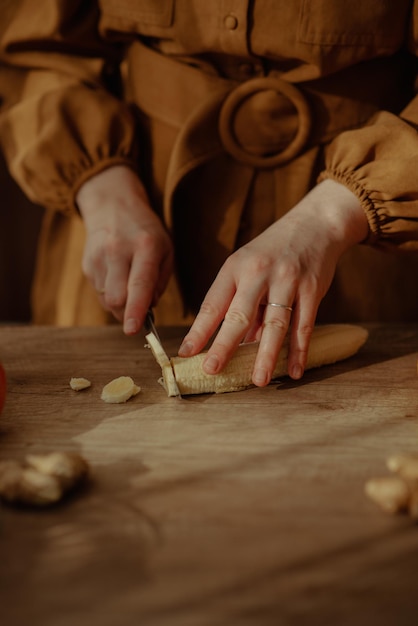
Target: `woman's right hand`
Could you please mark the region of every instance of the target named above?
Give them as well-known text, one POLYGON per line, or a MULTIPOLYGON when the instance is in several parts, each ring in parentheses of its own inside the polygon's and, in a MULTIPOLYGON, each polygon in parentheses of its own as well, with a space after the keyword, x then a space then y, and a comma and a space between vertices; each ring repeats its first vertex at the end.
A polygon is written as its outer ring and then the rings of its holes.
POLYGON ((172 270, 173 260, 173 252, 170 238, 162 222, 150 206, 146 192, 141 182, 133 170, 126 166, 113 166, 92 177, 80 187, 76 199, 81 214, 85 224, 87 235, 83 258, 83 271, 99 294, 103 307, 112 313, 116 319, 122 322, 125 334, 131 335, 137 333, 142 327, 146 313, 149 307, 156 304, 166 286, 172 270))

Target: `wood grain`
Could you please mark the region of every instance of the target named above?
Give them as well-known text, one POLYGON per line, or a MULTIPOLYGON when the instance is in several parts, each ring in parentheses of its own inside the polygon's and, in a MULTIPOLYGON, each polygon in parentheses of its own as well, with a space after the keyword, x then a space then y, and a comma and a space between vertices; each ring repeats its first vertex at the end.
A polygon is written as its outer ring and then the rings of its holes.
MULTIPOLYGON (((124 338, 119 327, 66 329, 18 326, 0 328, 0 357, 8 375, 8 397, 0 422, 0 459, 19 458, 30 452, 77 449, 90 463, 93 477, 88 487, 60 506, 46 511, 0 507, 0 617, 4 625, 81 626, 186 626, 319 624, 404 626, 415 623, 418 607, 416 588, 418 527, 403 517, 383 515, 363 494, 364 482, 371 476, 386 474, 385 460, 391 452, 418 452, 418 391, 417 362, 418 326, 371 326, 368 342, 354 358, 310 372, 298 384, 286 378, 264 389, 252 389, 231 394, 169 398, 157 382, 160 371, 142 337, 124 338), (143 391, 123 405, 108 405, 100 400, 101 386, 118 375, 130 375, 143 391), (73 375, 90 378, 93 387, 76 393, 68 385, 73 375)), ((177 330, 165 330, 166 351, 174 355, 182 336, 177 330)))

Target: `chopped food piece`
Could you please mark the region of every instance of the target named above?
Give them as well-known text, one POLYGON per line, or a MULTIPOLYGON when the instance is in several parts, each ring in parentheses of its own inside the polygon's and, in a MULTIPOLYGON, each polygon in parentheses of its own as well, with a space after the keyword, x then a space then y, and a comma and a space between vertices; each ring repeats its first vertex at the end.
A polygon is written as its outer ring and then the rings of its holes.
POLYGON ((385 477, 373 478, 367 481, 365 487, 365 491, 368 496, 372 500, 383 510, 389 513, 395 513, 406 510, 409 503, 410 493, 407 485, 402 479, 396 476, 387 476, 385 477))
POLYGON ((85 476, 88 470, 86 462, 81 456, 76 453, 68 452, 64 453, 60 452, 55 452, 45 455, 27 455, 26 462, 30 467, 43 474, 55 477, 60 481, 65 490, 70 489, 80 480, 85 476))
POLYGON ((373 478, 367 481, 365 485, 365 493, 377 504, 385 511, 391 513, 406 513, 413 519, 418 521, 418 455, 414 454, 394 454, 389 457, 386 462, 386 466, 393 474, 385 477, 373 478))
POLYGON ((123 403, 141 391, 141 388, 136 385, 131 377, 127 376, 122 376, 114 379, 104 386, 102 391, 101 398, 104 401, 108 403, 123 403))
POLYGON ((166 390, 168 396, 179 396, 180 392, 176 380, 171 361, 170 360, 156 336, 151 332, 146 337, 149 347, 150 347, 154 357, 161 368, 163 376, 158 380, 166 390))
POLYGON ((87 379, 83 377, 74 377, 70 379, 70 386, 73 390, 78 391, 85 389, 91 386, 91 382, 87 379))
POLYGON ((390 471, 395 473, 399 476, 412 488, 418 488, 418 455, 393 455, 387 459, 387 466, 390 471))
POLYGON ((56 452, 45 455, 28 455, 24 462, 6 461, 0 463, 0 497, 11 503, 18 504, 26 504, 38 506, 45 506, 57 503, 70 491, 74 489, 85 480, 89 472, 88 464, 79 454, 71 452, 56 452))

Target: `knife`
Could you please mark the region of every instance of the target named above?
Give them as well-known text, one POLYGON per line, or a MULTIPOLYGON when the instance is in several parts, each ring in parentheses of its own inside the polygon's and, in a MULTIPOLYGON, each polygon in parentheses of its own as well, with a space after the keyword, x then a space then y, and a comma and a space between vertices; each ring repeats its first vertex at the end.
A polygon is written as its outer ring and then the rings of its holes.
POLYGON ((154 334, 160 344, 162 345, 162 343, 157 331, 155 324, 155 319, 154 314, 152 308, 149 308, 146 314, 145 320, 144 323, 144 327, 147 334, 151 332, 154 334))

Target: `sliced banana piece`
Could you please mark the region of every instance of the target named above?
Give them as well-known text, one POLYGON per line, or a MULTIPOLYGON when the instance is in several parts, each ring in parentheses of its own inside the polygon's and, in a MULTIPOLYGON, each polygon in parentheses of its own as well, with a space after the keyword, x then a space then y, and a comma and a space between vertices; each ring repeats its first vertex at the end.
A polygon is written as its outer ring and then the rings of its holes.
POLYGON ((87 379, 83 377, 72 377, 70 380, 70 386, 73 390, 78 391, 85 389, 91 386, 91 382, 87 379))
POLYGON ((102 390, 101 397, 102 400, 108 403, 122 403, 127 401, 141 391, 140 387, 136 385, 132 378, 128 376, 121 376, 114 379, 104 386, 102 390))
POLYGON ((164 350, 160 342, 153 332, 146 335, 146 339, 155 359, 162 369, 162 377, 159 381, 166 390, 168 396, 176 396, 180 397, 180 393, 172 366, 171 361, 164 350))

